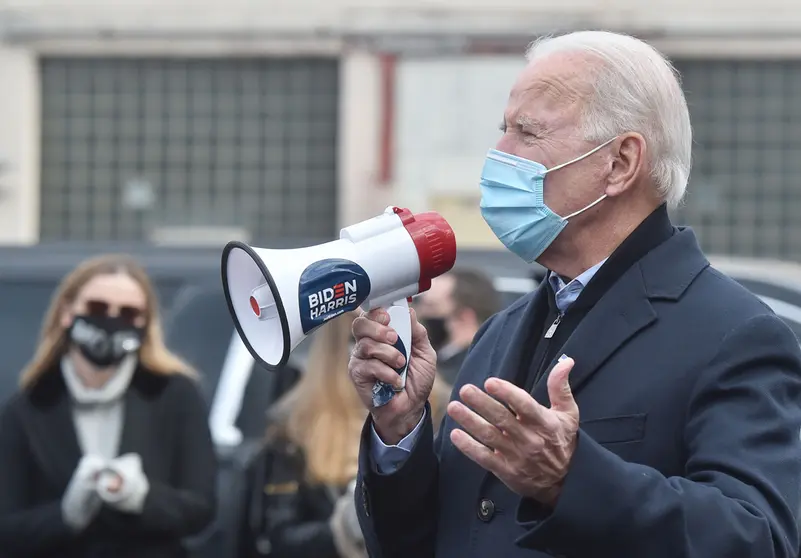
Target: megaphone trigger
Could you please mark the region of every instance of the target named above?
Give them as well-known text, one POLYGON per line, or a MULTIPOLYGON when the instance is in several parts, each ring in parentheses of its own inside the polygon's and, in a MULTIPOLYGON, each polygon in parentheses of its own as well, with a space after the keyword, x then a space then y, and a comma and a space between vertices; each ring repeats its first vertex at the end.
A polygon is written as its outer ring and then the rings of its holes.
POLYGON ((411 354, 411 319, 409 313, 408 299, 401 299, 390 306, 386 309, 390 318, 389 326, 397 332, 398 338, 394 346, 404 357, 405 363, 400 367, 395 369, 401 378, 401 384, 399 388, 383 382, 377 382, 373 388, 372 402, 375 407, 380 407, 388 403, 396 393, 405 389, 407 375, 411 354))

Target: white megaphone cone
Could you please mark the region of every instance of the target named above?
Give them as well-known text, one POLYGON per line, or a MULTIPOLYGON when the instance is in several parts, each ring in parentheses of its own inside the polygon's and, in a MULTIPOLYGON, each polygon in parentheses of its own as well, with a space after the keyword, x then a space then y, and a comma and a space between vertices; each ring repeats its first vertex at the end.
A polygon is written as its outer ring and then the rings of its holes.
MULTIPOLYGON (((408 308, 408 298, 430 288, 432 279, 450 270, 455 263, 456 245, 453 230, 436 211, 414 215, 407 209, 389 207, 382 215, 340 230, 340 240, 300 249, 278 250, 251 247, 241 242, 228 242, 222 254, 222 279, 226 300, 239 335, 252 356, 268 370, 275 370, 286 364, 290 354, 305 337, 328 320, 361 306, 365 311, 379 306, 386 308, 390 316, 390 325, 399 334, 396 346, 406 359, 406 364, 397 370, 404 382, 411 349, 411 323, 408 308)), ((385 404, 394 396, 394 387, 378 382, 374 389, 373 403, 377 406, 385 404)))

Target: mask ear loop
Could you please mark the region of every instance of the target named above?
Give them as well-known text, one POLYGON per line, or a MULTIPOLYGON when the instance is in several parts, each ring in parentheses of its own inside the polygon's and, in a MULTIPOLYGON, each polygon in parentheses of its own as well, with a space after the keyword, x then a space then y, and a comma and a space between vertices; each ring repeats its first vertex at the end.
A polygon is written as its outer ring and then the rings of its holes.
MULTIPOLYGON (((616 140, 620 136, 616 136, 601 144, 584 154, 567 162, 548 169, 543 175, 555 170, 562 168, 579 161, 593 154, 616 140)), ((563 218, 565 221, 578 215, 591 208, 602 201, 608 196, 604 194, 593 202, 585 207, 563 218)))
POLYGON ((604 147, 616 140, 620 136, 615 136, 609 140, 604 143, 599 145, 586 153, 575 158, 569 161, 558 165, 546 170, 543 174, 547 174, 548 173, 562 168, 579 161, 595 153, 604 147))
POLYGON ((578 215, 591 208, 602 201, 607 197, 607 194, 603 194, 603 195, 593 202, 585 207, 563 218, 564 220, 568 220, 578 215))

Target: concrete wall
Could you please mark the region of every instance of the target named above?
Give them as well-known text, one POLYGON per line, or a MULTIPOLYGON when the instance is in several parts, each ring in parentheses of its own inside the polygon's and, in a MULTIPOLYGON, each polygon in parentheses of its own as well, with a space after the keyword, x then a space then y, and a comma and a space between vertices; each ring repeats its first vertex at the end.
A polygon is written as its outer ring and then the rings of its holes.
POLYGON ((458 223, 460 238, 475 244, 492 243, 475 211, 475 185, 485 149, 495 142, 497 121, 526 41, 539 33, 572 28, 607 28, 640 34, 671 55, 685 57, 801 57, 801 11, 796 0, 730 0, 724 4, 716 0, 564 0, 557 3, 533 0, 211 0, 0 0, 0 161, 8 165, 0 174, 0 243, 35 243, 38 235, 38 86, 37 55, 46 53, 234 56, 242 54, 283 55, 337 52, 343 57, 340 144, 340 222, 343 226, 375 214, 391 203, 407 205, 413 209, 438 208, 458 223), (378 55, 389 50, 401 53, 393 89, 391 169, 387 169, 381 150, 386 118, 383 68, 378 55), (502 52, 495 56, 463 57, 465 51, 502 52))
POLYGON ((0 243, 23 244, 34 242, 38 236, 39 170, 39 87, 36 57, 29 49, 5 48, 0 44, 0 243))
POLYGON ((749 35, 787 33, 797 34, 801 26, 801 12, 793 0, 729 0, 724 3, 714 0, 564 0, 557 3, 547 0, 328 0, 324 3, 317 0, 127 0, 5 0, 0 5, 14 13, 14 29, 45 27, 52 29, 85 29, 103 26, 132 30, 177 29, 188 30, 209 29, 234 31, 268 29, 307 32, 433 30, 449 29, 530 33, 557 25, 618 27, 657 33, 695 34, 701 36, 723 32, 749 35))

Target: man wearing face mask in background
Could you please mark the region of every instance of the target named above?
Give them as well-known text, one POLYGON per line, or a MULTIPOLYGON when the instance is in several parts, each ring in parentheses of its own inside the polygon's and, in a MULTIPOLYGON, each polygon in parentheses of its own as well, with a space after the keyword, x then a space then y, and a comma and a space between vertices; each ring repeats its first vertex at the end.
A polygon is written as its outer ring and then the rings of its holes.
POLYGON ((432 345, 437 354, 437 370, 448 384, 453 385, 472 341, 480 326, 496 312, 500 309, 499 296, 488 276, 477 270, 457 268, 446 274, 434 279, 430 289, 415 299, 415 307, 418 317, 425 327, 432 345))
POLYGON ((681 201, 689 177, 692 141, 689 113, 677 76, 667 59, 647 44, 630 36, 592 31, 535 41, 508 99, 496 148, 488 152, 480 178, 482 216, 504 245, 526 262, 536 261, 550 271, 538 289, 487 320, 476 335, 454 387, 454 396, 435 442, 427 400, 437 363, 424 327, 412 318, 412 346, 405 388, 383 407, 371 407, 371 389, 376 379, 392 383, 402 356, 392 345, 396 338, 385 311, 375 309, 354 321, 355 348, 350 363, 351 378, 370 414, 363 431, 356 502, 371 557, 503 558, 795 558, 799 550, 798 516, 801 491, 801 349, 791 330, 758 298, 709 265, 691 229, 673 226, 667 210, 681 201))

